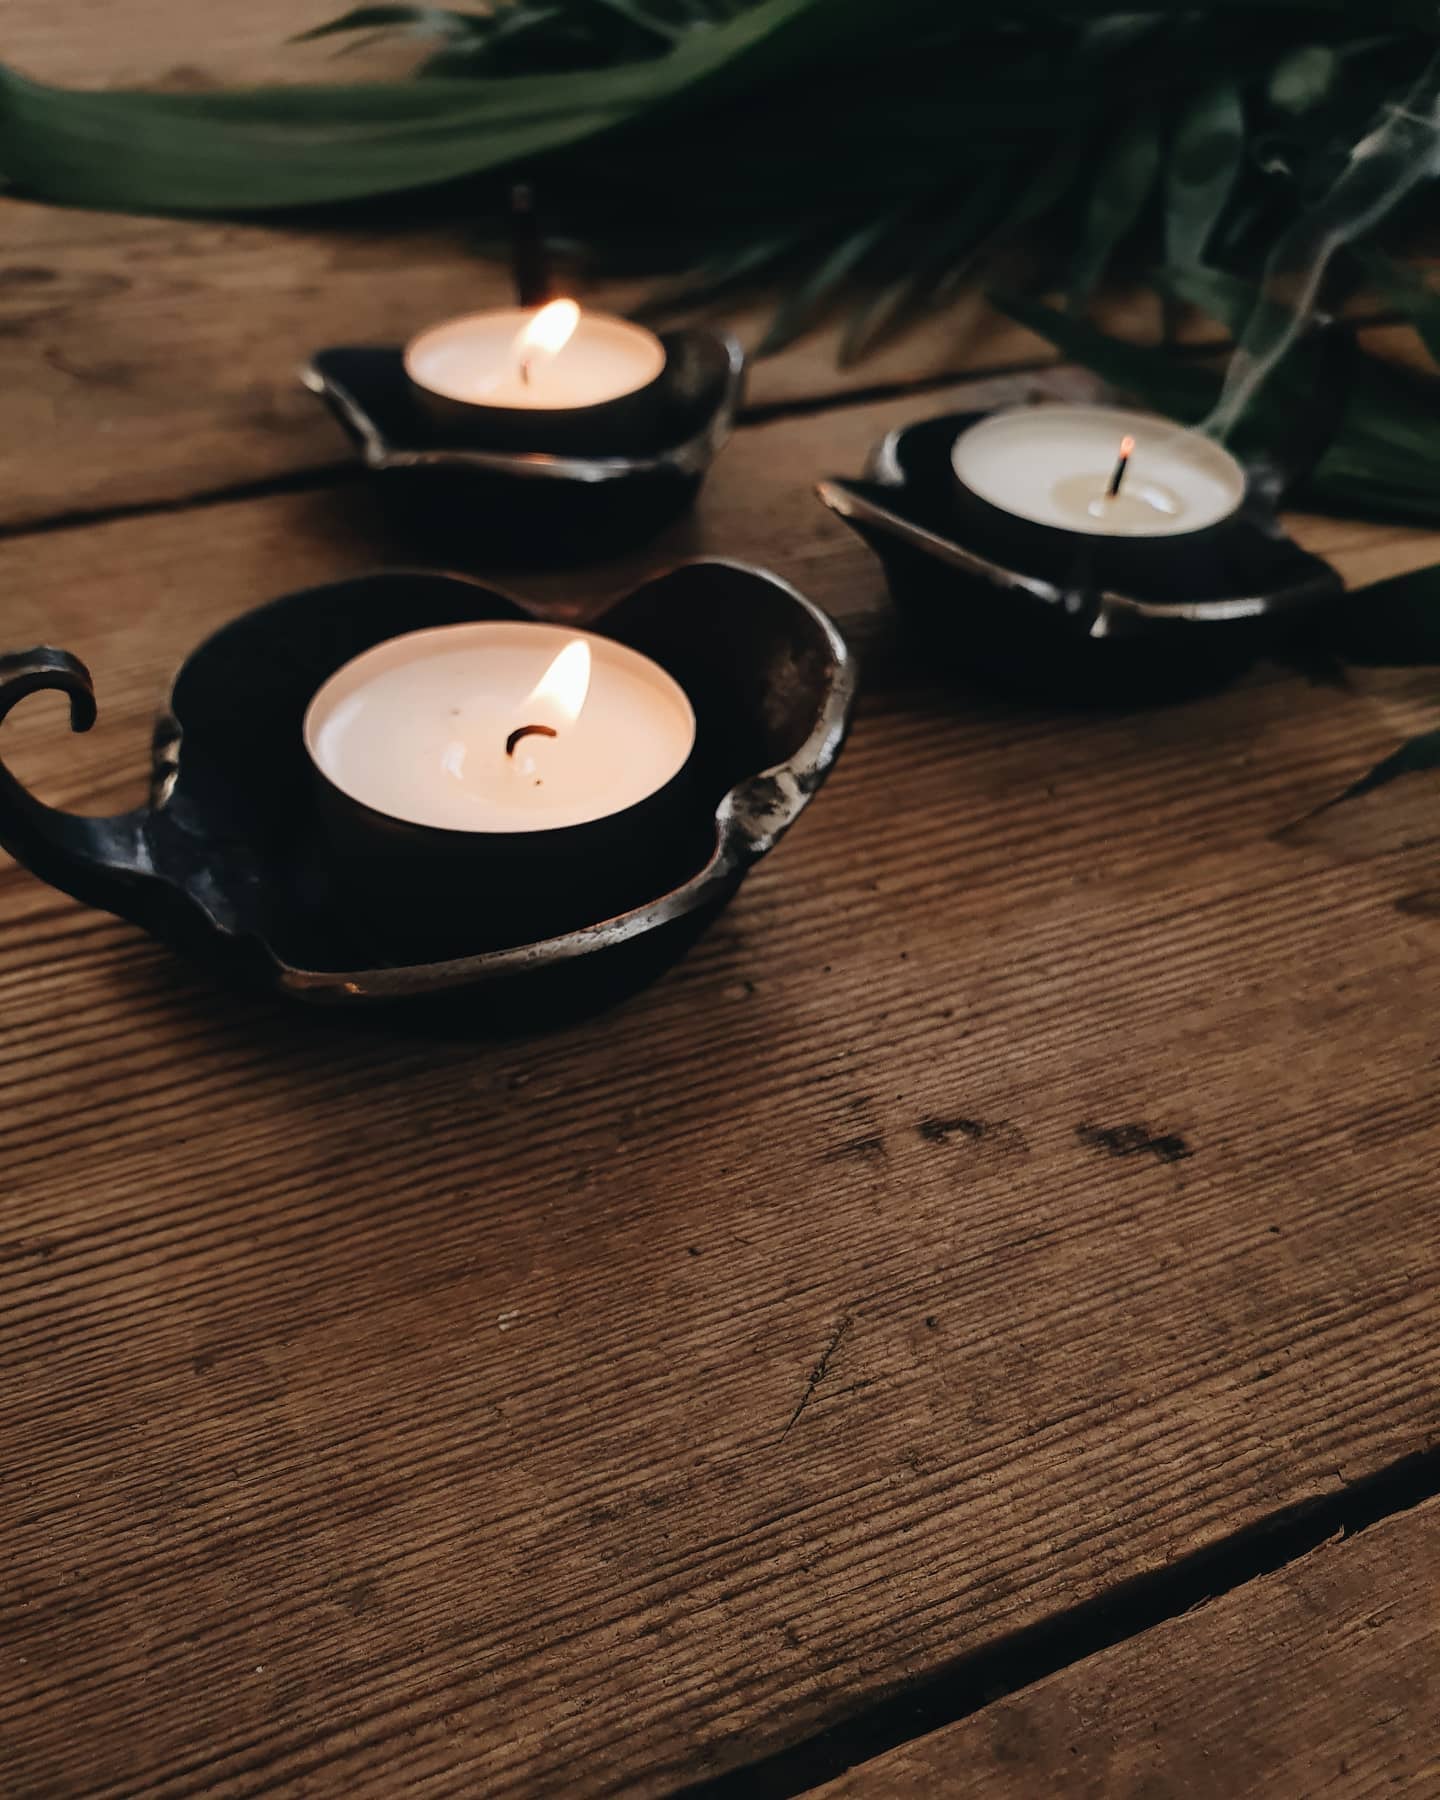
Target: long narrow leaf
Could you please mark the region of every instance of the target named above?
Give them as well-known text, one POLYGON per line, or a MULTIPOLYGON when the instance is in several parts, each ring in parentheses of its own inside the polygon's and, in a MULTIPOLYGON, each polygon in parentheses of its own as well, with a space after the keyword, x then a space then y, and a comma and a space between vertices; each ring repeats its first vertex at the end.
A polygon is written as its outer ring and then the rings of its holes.
POLYGON ((1129 123, 1122 131, 1103 160, 1093 186, 1085 234, 1072 271, 1070 288, 1072 305, 1082 306, 1091 295, 1120 243, 1135 226, 1153 190, 1160 165, 1160 135, 1155 119, 1141 115, 1129 123))
POLYGON ((1412 269, 1377 251, 1360 251, 1360 260, 1369 278, 1406 317, 1415 328, 1432 360, 1440 367, 1440 294, 1433 289, 1412 269))
POLYGON ((1245 138, 1244 117, 1238 90, 1233 82, 1226 82, 1202 94, 1181 119, 1171 144, 1166 193, 1166 247, 1171 264, 1185 267, 1200 263, 1235 183, 1243 155, 1245 138))
MULTIPOLYGON (((765 0, 716 29, 692 32, 668 56, 609 69, 504 78, 323 87, 299 86, 198 95, 76 91, 50 87, 0 68, 0 172, 26 193, 71 204, 173 211, 270 210, 404 190, 487 170, 596 136, 684 95, 742 90, 757 75, 801 63, 855 31, 867 14, 859 0, 826 0, 824 26, 812 0, 765 0)), ((918 0, 896 0, 899 13, 918 0)))
POLYGON ((812 314, 819 310, 857 266, 893 226, 893 221, 887 218, 876 221, 849 234, 822 261, 812 274, 783 301, 756 352, 760 356, 774 354, 791 342, 805 326, 812 314))
POLYGON ((1328 804, 1332 807, 1353 800, 1376 790, 1405 775, 1440 769, 1440 729, 1413 737, 1397 751, 1382 761, 1328 804))
POLYGON ((330 21, 297 34, 291 41, 302 42, 355 32, 379 32, 399 29, 415 35, 455 40, 482 35, 490 20, 481 15, 418 5, 385 4, 360 6, 330 21))
POLYGON ((1397 667, 1440 665, 1440 566, 1433 566, 1384 580, 1352 593, 1336 616, 1332 649, 1344 661, 1368 666, 1397 667))
POLYGON ((1158 348, 1131 344, 1107 335, 1086 320, 1013 295, 993 295, 995 306, 1054 344, 1068 358, 1084 365, 1118 388, 1134 394, 1159 411, 1188 423, 1202 419, 1214 404, 1221 382, 1217 372, 1177 361, 1158 348))
POLYGON ((1275 67, 1269 82, 1269 96, 1273 104, 1287 112, 1298 115, 1310 111, 1329 96, 1339 70, 1339 57, 1332 46, 1313 43, 1288 52, 1275 67))

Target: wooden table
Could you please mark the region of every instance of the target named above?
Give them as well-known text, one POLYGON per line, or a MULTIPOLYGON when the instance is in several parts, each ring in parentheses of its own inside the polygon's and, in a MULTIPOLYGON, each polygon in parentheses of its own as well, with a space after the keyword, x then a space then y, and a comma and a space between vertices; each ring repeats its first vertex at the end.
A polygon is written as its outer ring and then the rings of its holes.
MULTIPOLYGON (((1217 696, 1118 716, 1021 709, 942 679, 896 643, 877 565, 809 493, 897 421, 958 403, 973 372, 1042 362, 1036 341, 974 309, 868 368, 837 375, 826 335, 755 371, 751 411, 691 515, 635 557, 579 576, 509 579, 565 617, 675 556, 713 550, 771 565, 831 612, 865 656, 866 684, 853 738, 827 791, 688 960, 626 1007, 562 1031, 497 1043, 233 997, 135 931, 0 868, 0 1041, 5 1095, 0 1222, 0 1788, 8 1795, 1239 1795, 1440 1791, 1437 1121, 1437 789, 1420 779, 1294 825, 1435 714, 1432 673, 1358 673, 1341 689, 1266 666, 1217 696)), ((292 365, 319 338, 383 340, 495 288, 451 231, 311 233, 52 213, 10 201, 0 215, 6 409, 0 494, 6 647, 62 642, 96 671, 101 724, 72 740, 48 697, 5 726, 6 761, 55 804, 111 812, 141 796, 149 718, 180 655, 224 618, 271 595, 400 556, 292 365)), ((1356 582, 1440 558, 1440 537, 1307 519, 1297 529, 1356 582)))

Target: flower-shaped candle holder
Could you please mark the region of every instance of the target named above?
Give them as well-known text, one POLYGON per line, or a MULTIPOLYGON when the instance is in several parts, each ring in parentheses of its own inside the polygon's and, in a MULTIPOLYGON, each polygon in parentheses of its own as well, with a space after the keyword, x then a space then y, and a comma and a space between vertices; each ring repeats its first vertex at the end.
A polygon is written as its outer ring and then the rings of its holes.
POLYGON ((745 356, 730 334, 696 327, 664 334, 665 364, 640 423, 619 434, 615 446, 553 453, 488 440, 482 409, 455 408, 449 420, 414 387, 401 346, 333 348, 318 352, 300 374, 306 386, 325 402, 394 506, 398 523, 456 558, 538 564, 567 563, 612 553, 655 532, 691 502, 717 452, 726 441, 743 393, 745 356))
MULTIPOLYGON (((485 987, 491 1012, 515 994, 523 1013, 590 1005, 618 995, 673 960, 803 810, 840 752, 856 685, 848 649, 827 617, 777 577, 733 562, 695 561, 663 574, 610 607, 589 629, 652 661, 689 696, 696 734, 683 788, 669 794, 661 833, 629 865, 623 838, 587 872, 587 857, 567 865, 538 913, 443 902, 432 863, 400 834, 380 893, 374 894, 336 853, 303 726, 316 691, 361 653, 415 629, 532 617, 518 601, 453 574, 387 572, 334 583, 280 599, 232 621, 199 647, 181 668, 159 729, 151 804, 117 818, 87 819, 42 807, 0 764, 0 843, 46 881, 237 973, 308 1001, 355 1002, 433 995, 452 988, 485 987), (525 916, 544 928, 525 937, 525 916)), ((75 729, 87 729, 96 712, 89 673, 66 652, 42 648, 0 659, 0 718, 22 696, 47 686, 69 693, 75 729)), ((448 873, 460 869, 471 896, 517 881, 515 844, 455 831, 448 873)))
POLYGON ((1232 515, 1200 533, 1151 539, 1099 540, 1034 526, 973 501, 957 481, 951 452, 958 435, 987 416, 975 413, 939 417, 892 432, 876 447, 864 480, 826 479, 818 496, 879 554, 897 605, 917 630, 940 647, 957 674, 975 673, 1006 688, 1053 698, 1106 701, 1193 689, 1225 679, 1261 653, 1292 640, 1315 610, 1333 604, 1342 587, 1332 567, 1301 549, 1278 523, 1276 480, 1252 466, 1243 502, 1232 515))

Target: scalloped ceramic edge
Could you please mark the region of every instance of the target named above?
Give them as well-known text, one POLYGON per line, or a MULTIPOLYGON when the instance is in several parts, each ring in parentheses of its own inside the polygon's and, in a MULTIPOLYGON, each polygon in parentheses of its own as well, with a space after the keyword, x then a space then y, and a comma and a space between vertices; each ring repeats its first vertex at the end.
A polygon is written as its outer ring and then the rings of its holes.
MULTIPOLYGON (((1269 483, 1252 471, 1252 493, 1236 516, 1261 530, 1271 541, 1289 546, 1306 572, 1302 578, 1272 591, 1174 602, 1149 601, 1107 587, 1093 594, 1083 635, 1093 640, 1143 637, 1152 626, 1189 622, 1210 624, 1259 619, 1301 610, 1334 597, 1340 581, 1328 564, 1300 550, 1278 524, 1269 483)), ((1054 582, 1004 564, 889 508, 875 495, 840 477, 819 481, 815 491, 823 503, 858 532, 898 542, 936 562, 998 590, 1019 590, 1057 609, 1057 615, 1075 613, 1075 595, 1054 582)), ((983 414, 944 415, 894 429, 874 449, 866 469, 870 485, 903 493, 909 484, 901 453, 908 435, 952 419, 957 431, 983 414)))
POLYGON ((406 445, 391 442, 353 389, 328 375, 315 358, 301 367, 301 383, 324 401, 359 448, 364 464, 373 471, 432 469, 467 470, 528 480, 572 482, 588 485, 657 475, 695 477, 704 473, 728 438, 744 391, 745 354, 738 340, 728 332, 691 328, 661 335, 666 345, 687 343, 717 357, 719 381, 716 407, 700 428, 681 442, 657 446, 652 454, 611 457, 560 456, 443 446, 406 445))
MULTIPOLYGON (((543 968, 584 962, 721 904, 734 892, 749 867, 772 848, 819 789, 841 749, 853 706, 857 674, 847 645, 829 618, 782 578, 733 560, 694 558, 611 600, 586 626, 603 632, 618 613, 687 588, 744 591, 773 610, 777 666, 757 672, 765 701, 778 681, 796 704, 794 642, 804 639, 814 687, 798 691, 805 736, 787 755, 734 781, 714 809, 714 851, 689 878, 637 909, 543 941, 412 963, 342 969, 307 967, 280 954, 246 908, 263 902, 263 859, 243 834, 227 837, 223 783, 217 820, 177 816, 176 794, 186 796, 185 686, 203 655, 228 635, 287 620, 292 610, 381 583, 424 585, 470 616, 538 616, 522 601, 470 577, 422 570, 385 570, 300 591, 240 616, 203 641, 180 668, 156 732, 151 805, 108 819, 91 819, 46 808, 0 764, 0 842, 24 865, 59 889, 192 949, 234 951, 259 962, 269 985, 305 1000, 336 1002, 407 998, 505 980, 543 968)), ((73 729, 86 731, 95 719, 94 689, 85 666, 63 650, 39 649, 0 657, 0 719, 26 694, 49 687, 69 694, 73 729)))

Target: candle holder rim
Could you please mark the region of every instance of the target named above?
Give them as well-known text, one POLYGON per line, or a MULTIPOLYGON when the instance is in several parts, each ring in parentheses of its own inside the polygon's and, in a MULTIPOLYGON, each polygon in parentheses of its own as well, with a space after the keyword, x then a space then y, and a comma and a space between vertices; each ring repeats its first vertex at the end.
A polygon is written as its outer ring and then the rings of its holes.
POLYGON ((742 396, 746 355, 738 337, 725 327, 687 327, 658 334, 667 347, 667 363, 657 379, 663 383, 670 373, 669 343, 680 345, 688 338, 706 341, 718 351, 723 362, 722 392, 707 419, 688 435, 644 453, 607 456, 482 448, 463 445, 409 445, 392 440, 349 386, 328 374, 318 360, 328 352, 316 351, 297 371, 300 384, 327 404, 359 446, 364 466, 375 472, 452 469, 524 479, 590 485, 664 473, 700 476, 726 441, 742 396))
MULTIPOLYGON (((632 911, 536 942, 394 969, 385 966, 336 972, 305 970, 282 961, 267 942, 263 946, 280 990, 326 1005, 399 994, 416 997, 520 974, 530 968, 601 953, 695 912, 736 886, 750 864, 769 852, 827 777, 844 744, 859 682, 853 654, 832 618, 783 577, 742 559, 698 555, 682 558, 633 587, 610 594, 594 615, 590 629, 623 602, 692 570, 718 566, 758 580, 796 604, 820 632, 831 655, 831 679, 817 719, 803 742, 785 759, 738 780, 717 802, 715 847, 708 861, 677 887, 632 911), (779 789, 784 811, 777 813, 771 790, 779 789)), ((544 622, 530 604, 467 573, 387 567, 369 571, 369 576, 421 576, 461 583, 513 608, 520 617, 544 622)), ((274 608, 336 584, 318 583, 266 604, 274 608)))
MULTIPOLYGON (((1023 590, 1058 608, 1064 608, 1077 591, 1012 568, 894 513, 841 477, 830 477, 816 483, 816 495, 838 516, 883 532, 966 574, 979 576, 996 586, 1023 590)), ((1265 616, 1313 604, 1322 584, 1318 576, 1264 593, 1218 597, 1193 601, 1148 601, 1105 586, 1084 591, 1094 610, 1086 635, 1099 638, 1113 634, 1120 621, 1215 623, 1265 616)))
MULTIPOLYGON (((1218 624, 1306 608, 1335 590, 1334 574, 1323 563, 1300 579, 1266 592, 1177 601, 1146 600, 1110 585, 1085 589, 1082 594, 976 550, 885 505, 880 494, 866 489, 905 491, 910 481, 900 452, 906 438, 920 428, 954 424, 957 432, 1006 407, 958 413, 943 413, 892 428, 877 442, 867 460, 865 484, 834 475, 817 482, 815 492, 823 504, 856 527, 867 527, 995 587, 1022 590, 1064 612, 1075 612, 1077 597, 1085 603, 1079 611, 1087 635, 1097 639, 1140 632, 1156 623, 1218 624)), ((1263 485, 1254 479, 1255 470, 1246 458, 1234 457, 1247 477, 1246 497, 1236 511, 1200 531, 1138 541, 1145 544, 1174 544, 1180 549, 1202 538, 1249 522, 1272 536, 1281 535, 1263 485)), ((1028 528, 1082 545, 1093 545, 1093 537, 1027 521, 1028 528)))

